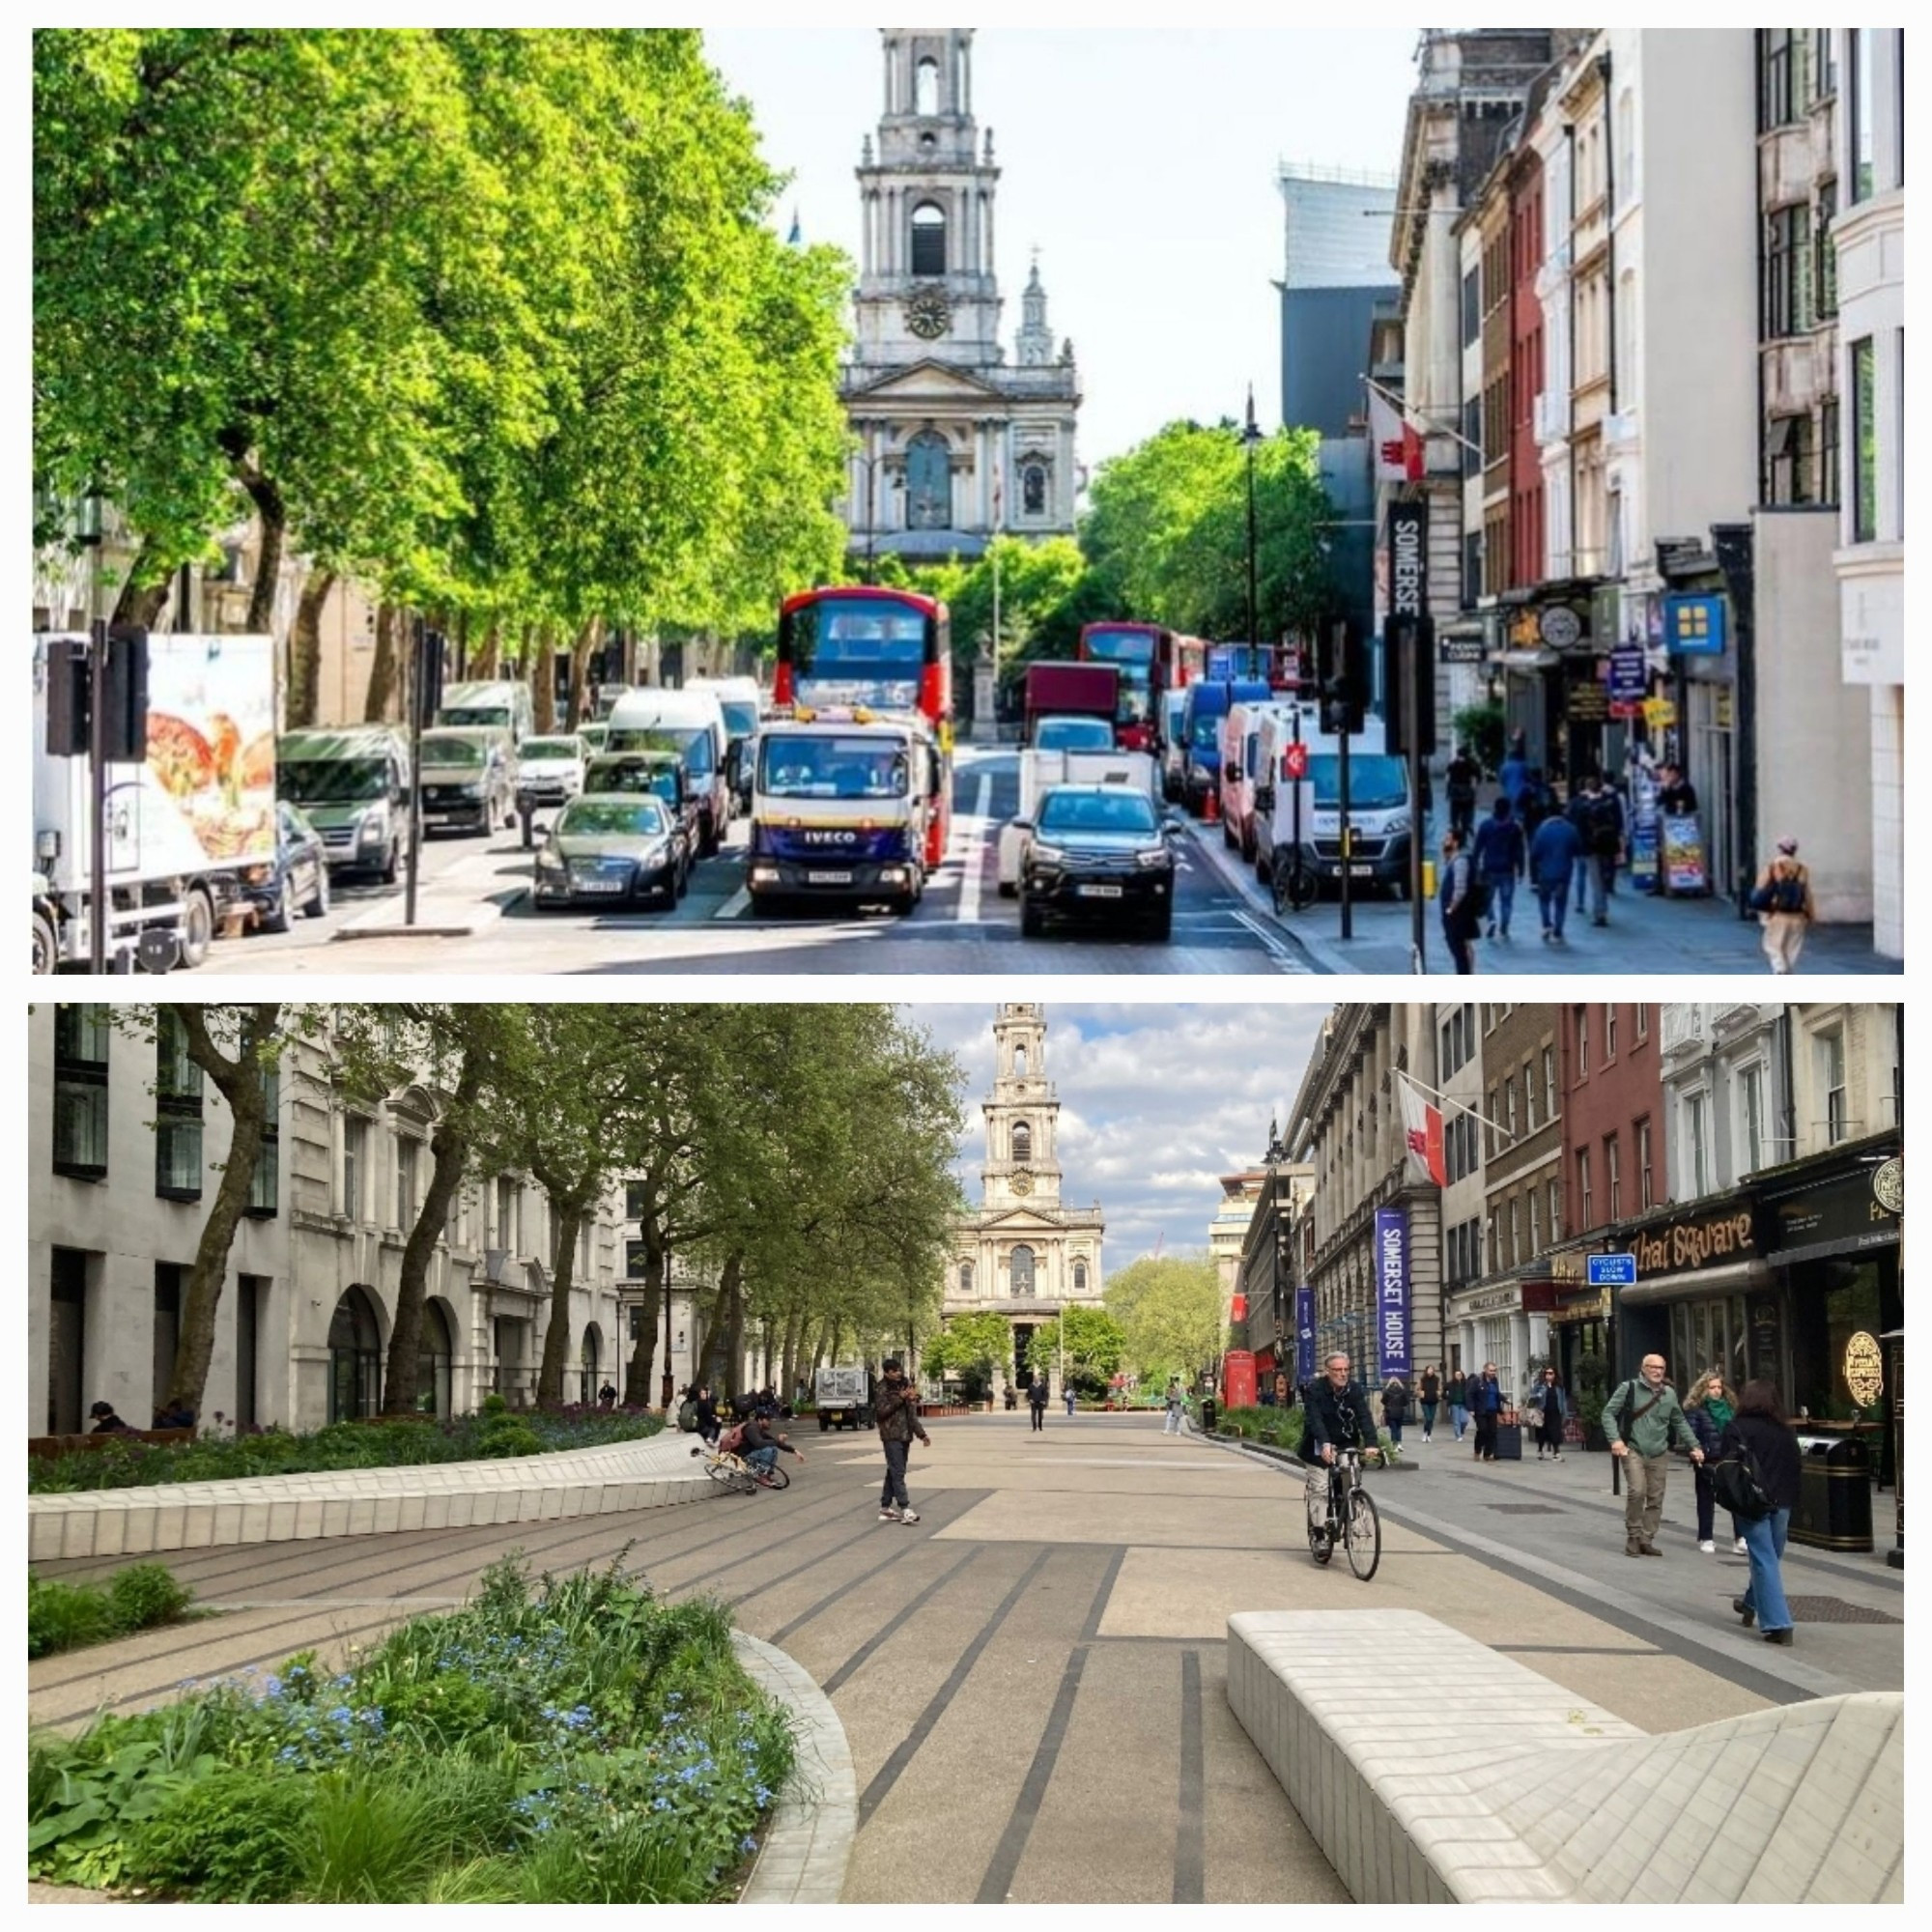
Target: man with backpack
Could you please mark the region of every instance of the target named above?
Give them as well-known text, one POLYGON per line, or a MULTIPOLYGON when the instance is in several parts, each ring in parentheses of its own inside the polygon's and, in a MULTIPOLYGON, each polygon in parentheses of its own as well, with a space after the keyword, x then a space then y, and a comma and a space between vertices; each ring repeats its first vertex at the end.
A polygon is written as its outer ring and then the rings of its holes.
POLYGON ((1622 797, 1613 785, 1598 781, 1589 826, 1589 847, 1595 883, 1593 924, 1607 925, 1607 900, 1615 892, 1616 873, 1626 852, 1626 818, 1622 797))
POLYGON ((1705 1457, 1675 1392, 1665 1379, 1665 1357, 1654 1353, 1644 1356, 1639 1377, 1621 1383, 1607 1401, 1601 1417, 1610 1452, 1622 1464, 1626 1488, 1626 1555, 1661 1556, 1654 1540, 1661 1520, 1668 1464, 1668 1450, 1675 1444, 1689 1450, 1692 1463, 1701 1464, 1705 1457))
POLYGON ((1467 837, 1474 825, 1481 768, 1466 746, 1459 746, 1445 772, 1446 788, 1451 827, 1461 837, 1467 837))
POLYGON ((1526 872, 1527 839, 1507 797, 1497 797, 1492 813, 1475 832, 1473 864, 1491 899, 1487 937, 1509 939, 1516 882, 1526 872))

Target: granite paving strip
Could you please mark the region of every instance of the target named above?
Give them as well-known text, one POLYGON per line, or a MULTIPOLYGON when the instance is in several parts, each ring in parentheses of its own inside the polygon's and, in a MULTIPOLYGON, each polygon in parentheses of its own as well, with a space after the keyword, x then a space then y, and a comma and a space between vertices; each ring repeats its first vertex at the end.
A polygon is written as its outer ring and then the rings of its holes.
POLYGON ((798 1750, 795 1771, 766 1826, 755 1867, 738 1902, 747 1905, 838 1905, 857 1827, 857 1783, 843 1728, 830 1701, 796 1662, 774 1645, 740 1631, 735 1636, 741 1662, 760 1688, 792 1709, 798 1750))

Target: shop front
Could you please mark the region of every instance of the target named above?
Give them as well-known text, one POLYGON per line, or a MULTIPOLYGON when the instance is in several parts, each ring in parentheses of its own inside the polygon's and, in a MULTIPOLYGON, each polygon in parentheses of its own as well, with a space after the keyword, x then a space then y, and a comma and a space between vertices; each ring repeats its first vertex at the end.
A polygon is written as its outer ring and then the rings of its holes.
POLYGON ((1669 1379, 1682 1394, 1697 1377, 1715 1369, 1735 1386, 1760 1376, 1783 1382, 1784 1324, 1776 1275, 1763 1256, 1752 1200, 1741 1190, 1644 1217, 1608 1231, 1608 1251, 1632 1253, 1635 1261, 1636 1282, 1616 1292, 1609 1348, 1614 1382, 1634 1375, 1646 1354, 1662 1354, 1669 1379))
POLYGON ((1547 1287, 1547 1357, 1555 1367, 1569 1401, 1572 1423, 1570 1438, 1591 1448, 1606 1448, 1599 1418, 1612 1383, 1609 1346, 1612 1308, 1610 1291, 1587 1285, 1587 1254, 1598 1250, 1591 1248, 1557 1250, 1548 1257, 1549 1275, 1547 1287))
POLYGON ((1488 1361, 1496 1363, 1498 1383, 1512 1403, 1521 1398, 1532 1355, 1530 1322, 1524 1312, 1522 1283, 1514 1277, 1476 1284, 1447 1297, 1445 1334, 1451 1338, 1450 1364, 1472 1376, 1480 1375, 1488 1361))

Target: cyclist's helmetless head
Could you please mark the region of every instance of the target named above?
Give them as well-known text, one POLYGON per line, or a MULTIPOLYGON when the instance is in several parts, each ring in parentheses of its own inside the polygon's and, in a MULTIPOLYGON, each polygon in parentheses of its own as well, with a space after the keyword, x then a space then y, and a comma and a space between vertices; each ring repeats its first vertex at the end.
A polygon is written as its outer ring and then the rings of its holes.
POLYGON ((1327 1358, 1326 1369, 1329 1379, 1338 1386, 1346 1383, 1349 1378, 1350 1366, 1350 1358, 1346 1353, 1336 1352, 1327 1358))

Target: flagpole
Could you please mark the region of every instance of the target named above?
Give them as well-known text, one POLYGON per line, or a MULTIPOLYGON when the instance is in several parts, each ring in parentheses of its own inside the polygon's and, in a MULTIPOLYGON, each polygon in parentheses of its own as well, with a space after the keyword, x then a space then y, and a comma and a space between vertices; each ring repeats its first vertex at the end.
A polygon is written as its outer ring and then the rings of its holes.
POLYGON ((1521 1136, 1494 1122, 1465 1101, 1446 1094, 1426 1085, 1405 1071, 1399 1071, 1399 1077, 1415 1090, 1441 1104, 1470 1115, 1497 1135, 1505 1145, 1512 1145, 1521 1136))
POLYGON ((1483 452, 1480 444, 1464 437, 1460 430, 1438 419, 1441 412, 1425 412, 1364 373, 1360 378, 1367 391, 1380 398, 1396 411, 1405 424, 1413 416, 1425 435, 1438 435, 1447 437, 1465 450, 1480 457, 1483 452))

